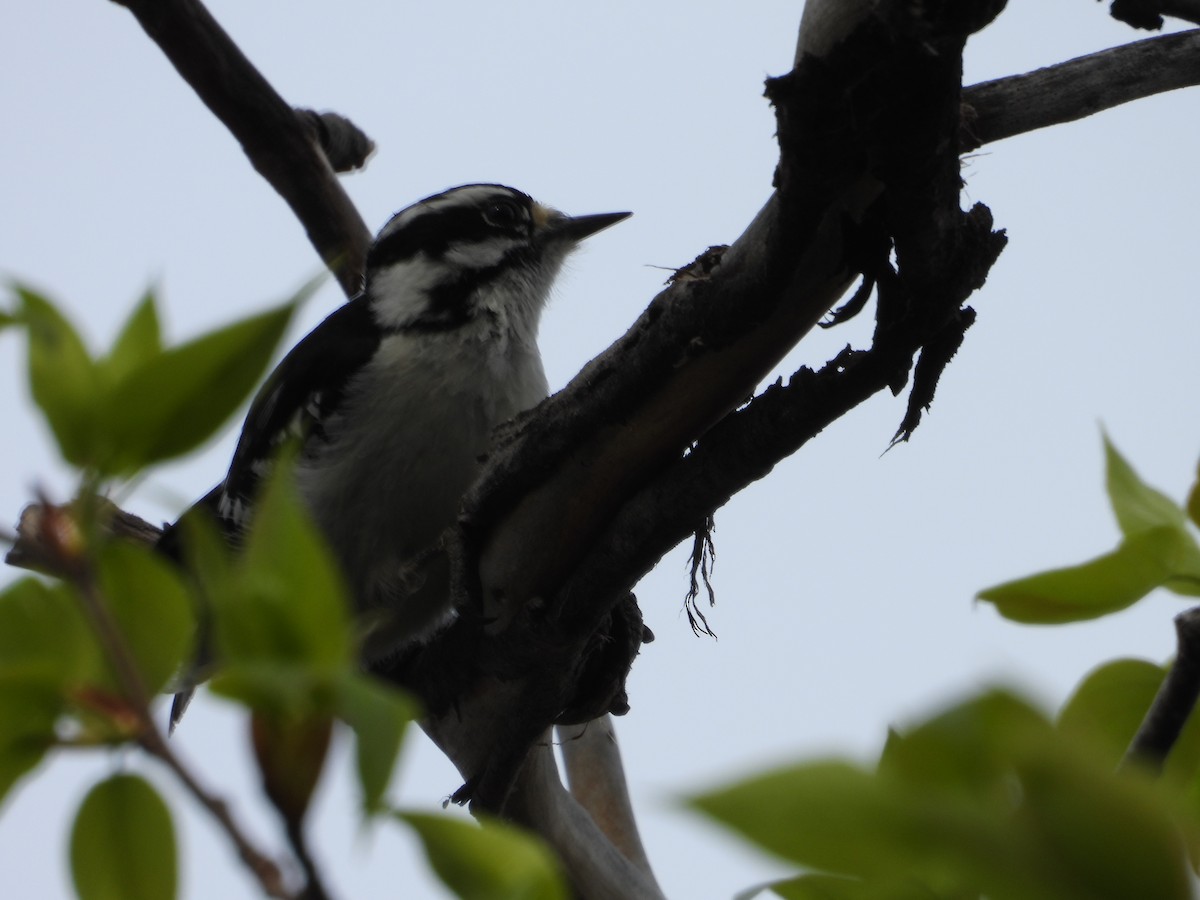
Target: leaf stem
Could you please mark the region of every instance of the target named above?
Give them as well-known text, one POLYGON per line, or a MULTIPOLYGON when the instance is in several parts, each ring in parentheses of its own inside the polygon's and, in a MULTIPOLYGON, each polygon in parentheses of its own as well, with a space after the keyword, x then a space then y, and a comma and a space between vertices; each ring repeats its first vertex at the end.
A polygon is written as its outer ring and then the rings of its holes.
POLYGON ((154 722, 150 709, 150 695, 126 642, 99 589, 90 566, 80 561, 61 560, 63 572, 67 572, 81 599, 81 605, 115 674, 121 690, 138 720, 137 742, 147 752, 169 768, 189 792, 213 817, 234 845, 241 860, 254 875, 265 895, 280 900, 299 900, 285 887, 279 866, 263 852, 257 849, 234 818, 227 803, 204 787, 173 751, 154 722))
POLYGON ((1133 765, 1148 767, 1156 774, 1161 772, 1169 754, 1179 737, 1200 696, 1200 607, 1195 607, 1175 617, 1177 637, 1177 655, 1151 706, 1131 743, 1121 764, 1121 768, 1133 765))

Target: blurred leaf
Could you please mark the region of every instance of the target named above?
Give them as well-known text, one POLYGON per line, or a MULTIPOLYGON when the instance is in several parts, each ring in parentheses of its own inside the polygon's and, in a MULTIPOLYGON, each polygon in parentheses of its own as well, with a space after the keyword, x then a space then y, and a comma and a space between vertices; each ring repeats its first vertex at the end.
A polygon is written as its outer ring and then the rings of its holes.
POLYGON ((1044 715, 1013 695, 1002 691, 987 691, 969 702, 955 705, 903 733, 892 732, 880 760, 879 771, 911 785, 958 793, 972 802, 993 804, 997 809, 1009 809, 1011 799, 1003 783, 1011 769, 1014 748, 1046 740, 1051 727, 1044 715))
POLYGON ((1021 820, 1072 886, 1074 895, 1091 900, 1127 900, 1134 897, 1152 897, 1158 900, 1193 900, 1180 832, 1167 813, 1167 806, 1153 791, 1149 781, 1111 775, 1105 770, 1080 764, 1079 759, 1057 758, 1048 754, 1022 761, 1019 768, 1024 798, 1021 820))
POLYGON ((315 671, 303 663, 267 662, 240 662, 222 666, 210 681, 209 686, 214 693, 236 701, 252 709, 259 710, 281 717, 299 718, 331 712, 334 708, 336 690, 333 677, 330 673, 315 671))
POLYGON ((148 358, 128 370, 112 388, 104 414, 110 457, 104 461, 105 470, 112 474, 124 473, 187 453, 209 439, 228 420, 259 383, 299 301, 294 300, 279 307, 238 322, 148 358))
POLYGON ((70 859, 75 891, 82 900, 168 900, 177 896, 177 865, 173 823, 168 809, 153 787, 142 778, 129 774, 119 774, 95 785, 84 799, 73 825, 70 841, 70 859))
POLYGON ((61 693, 43 683, 0 678, 0 802, 2 802, 17 781, 39 764, 55 738, 55 726, 63 705, 61 693))
POLYGON ((1180 527, 1185 517, 1178 504, 1164 494, 1144 483, 1127 461, 1119 452, 1105 434, 1104 443, 1106 462, 1106 485, 1112 507, 1122 531, 1127 537, 1162 526, 1180 527))
POLYGON ((333 722, 329 716, 315 715, 295 718, 257 711, 251 714, 252 744, 264 792, 286 821, 296 826, 302 821, 323 768, 331 737, 333 722))
POLYGON ((907 883, 927 886, 936 896, 965 897, 983 894, 994 900, 1123 898, 1139 896, 1184 900, 1189 895, 1181 840, 1170 806, 1142 779, 1114 774, 1086 745, 1052 728, 1038 712, 1010 695, 993 691, 952 708, 893 740, 877 774, 840 762, 821 762, 780 770, 692 799, 691 803, 767 849, 803 865, 865 880, 866 886, 907 883), (1129 826, 1139 829, 1139 836, 1122 849, 1129 826), (974 758, 955 761, 955 753, 974 758))
POLYGON ((357 771, 363 794, 363 808, 369 815, 381 811, 383 798, 398 757, 407 724, 418 715, 418 706, 409 696, 392 686, 363 675, 348 672, 338 682, 337 708, 339 716, 355 731, 357 771))
POLYGON ((1044 572, 991 587, 978 593, 977 598, 993 603, 1000 614, 1012 620, 1030 623, 1051 624, 1095 618, 1127 607, 1163 583, 1174 570, 1181 549, 1181 531, 1174 526, 1163 526, 1131 534, 1114 551, 1077 566, 1044 572))
POLYGON ((506 824, 490 821, 482 826, 450 816, 415 813, 397 813, 398 817, 414 828, 424 845, 430 864, 445 885, 463 900, 566 900, 568 893, 553 855, 537 838, 506 824))
POLYGON ((217 612, 215 624, 219 658, 230 663, 302 663, 332 672, 351 666, 354 656, 346 592, 338 568, 296 493, 291 465, 276 465, 259 498, 235 577, 225 590, 211 598, 217 612))
POLYGON ((18 319, 13 315, 2 310, 0 310, 0 331, 18 324, 18 319))
POLYGON ((161 331, 154 292, 149 289, 123 326, 108 356, 101 361, 108 385, 115 384, 139 366, 159 355, 162 351, 161 331))
POLYGON ((1186 505, 1186 511, 1189 518, 1193 524, 1200 526, 1200 467, 1198 467, 1197 477, 1189 492, 1186 505))
POLYGON ((187 659, 195 630, 195 620, 189 595, 179 571, 152 550, 125 542, 111 541, 101 550, 98 573, 102 597, 117 623, 149 691, 153 694, 161 690, 187 659))
MULTIPOLYGON (((1092 671, 1082 680, 1059 714, 1058 727, 1065 733, 1086 741, 1095 748, 1105 765, 1115 767, 1120 762, 1158 693, 1168 669, 1145 660, 1121 659, 1103 664, 1092 671)), ((1164 774, 1165 781, 1181 789, 1195 782, 1200 761, 1200 716, 1191 715, 1167 759, 1164 774)))
POLYGON ((96 366, 76 330, 51 302, 27 287, 16 285, 13 289, 21 301, 20 321, 24 324, 28 335, 29 378, 33 398, 49 424, 65 461, 82 468, 92 463, 96 445, 95 438, 100 412, 101 386, 96 375, 96 366))
POLYGON ((766 773, 718 791, 691 798, 690 803, 763 848, 804 866, 871 880, 929 872, 942 880, 957 881, 975 877, 995 898, 1024 896, 1046 900, 1058 896, 1051 885, 1041 883, 1042 873, 1026 874, 1032 865, 1023 848, 1007 838, 1004 819, 964 799, 914 789, 895 779, 879 776, 844 762, 822 761, 766 773))
MULTIPOLYGON (((926 886, 911 878, 879 881, 871 881, 824 874, 810 874, 769 885, 769 889, 785 900, 951 900, 951 895, 936 893, 926 886)), ((738 894, 737 900, 748 900, 753 894, 738 894)), ((966 899, 967 895, 961 894, 954 895, 954 900, 966 899)))
POLYGON ((68 588, 60 584, 47 584, 33 578, 25 578, 11 585, 0 594, 0 681, 31 681, 56 686, 61 690, 96 678, 101 671, 100 651, 74 597, 68 588))
POLYGON ((55 725, 68 707, 73 692, 87 680, 96 678, 102 670, 99 651, 70 591, 61 585, 48 585, 29 577, 12 584, 0 594, 0 800, 21 776, 36 766, 55 739, 55 725))
MULTIPOLYGON (((829 875, 815 874, 801 876, 771 885, 769 890, 785 900, 861 900, 868 895, 866 883, 860 879, 829 875)), ((740 894, 738 900, 742 900, 740 894)))
POLYGON ((1147 661, 1132 659, 1120 659, 1101 665, 1086 676, 1077 687, 1060 712, 1058 724, 1061 731, 1092 741, 1113 767, 1119 763, 1147 712, 1165 676, 1165 669, 1147 661))

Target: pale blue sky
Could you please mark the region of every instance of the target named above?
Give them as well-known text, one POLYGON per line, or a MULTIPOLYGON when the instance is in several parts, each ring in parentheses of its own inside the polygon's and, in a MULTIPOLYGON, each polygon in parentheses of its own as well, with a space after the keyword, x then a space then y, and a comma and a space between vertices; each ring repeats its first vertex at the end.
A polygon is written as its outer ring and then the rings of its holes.
MULTIPOLYGON (((694 638, 680 609, 686 585, 683 552, 672 553, 638 590, 656 640, 637 661, 629 684, 633 711, 617 724, 649 852, 668 896, 708 900, 788 870, 679 810, 673 798, 772 762, 839 752, 870 759, 887 729, 983 683, 1016 683, 1053 706, 1092 665, 1117 655, 1170 656, 1177 599, 1162 597, 1100 623, 1051 629, 1018 628, 971 602, 975 590, 1004 578, 1101 553, 1117 539, 1103 494, 1099 423, 1149 481, 1180 498, 1192 480, 1200 447, 1196 210, 1200 207, 1200 91, 1157 97, 1086 121, 988 146, 966 161, 966 200, 988 203, 1012 241, 974 304, 980 317, 944 378, 936 405, 912 443, 880 456, 903 413, 903 401, 877 396, 717 514, 716 640, 694 638)), ((395 209, 453 183, 497 180, 574 214, 631 208, 635 218, 594 239, 573 261, 544 323, 542 344, 555 388, 631 324, 667 274, 709 245, 734 239, 768 195, 776 149, 762 79, 789 69, 801 4, 634 3, 392 4, 220 0, 210 8, 290 103, 338 110, 361 124, 380 146, 367 171, 344 182, 373 230, 395 209)), ((0 274, 26 279, 59 298, 98 346, 108 339, 148 281, 161 285, 168 333, 181 338, 280 299, 319 268, 298 224, 123 9, 100 0, 3 0, 0 99, 7 123, 0 149, 0 274)), ((54 759, 0 809, 0 868, 23 897, 66 898, 65 832, 86 783, 122 762, 168 785, 154 767, 136 758, 54 759)), ((441 898, 399 827, 359 835, 344 743, 318 800, 316 847, 341 897, 441 898)), ((1094 2, 1015 2, 967 51, 968 82, 1026 70, 1136 38, 1094 2)), ((25 396, 20 344, 0 336, 0 412, 8 426, 0 450, 0 517, 12 521, 36 484, 64 497, 71 486, 25 396)), ((236 798, 255 796, 242 723, 226 707, 201 696, 175 739, 215 787, 236 798)), ((169 784, 187 849, 182 871, 188 900, 255 896, 222 842, 169 784)), ((166 518, 221 477, 236 433, 194 459, 156 471, 128 502, 148 518, 166 518)), ((400 805, 433 808, 458 785, 456 773, 416 733, 392 793, 400 805)), ((816 363, 868 333, 866 321, 805 341, 790 361, 816 363)), ((341 300, 331 284, 305 308, 295 339, 341 300)), ((274 824, 255 802, 237 801, 258 834, 274 837, 274 824)))

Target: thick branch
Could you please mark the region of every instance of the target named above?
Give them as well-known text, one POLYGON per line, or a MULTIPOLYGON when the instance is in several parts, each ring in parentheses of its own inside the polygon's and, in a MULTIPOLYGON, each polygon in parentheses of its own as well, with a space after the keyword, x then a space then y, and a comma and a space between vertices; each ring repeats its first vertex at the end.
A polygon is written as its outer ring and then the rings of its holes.
MULTIPOLYGON (((487 658, 489 644, 497 644, 491 664, 509 666, 491 685, 482 677, 470 697, 479 719, 450 710, 434 721, 456 760, 472 746, 492 748, 472 795, 483 804, 504 806, 506 787, 524 755, 524 745, 577 699, 573 674, 608 617, 643 571, 625 557, 615 569, 596 563, 626 502, 672 469, 688 447, 752 392, 755 385, 840 296, 863 264, 860 237, 867 218, 882 217, 908 257, 930 252, 903 287, 930 295, 912 297, 924 340, 941 333, 957 314, 962 295, 930 284, 929 274, 956 257, 959 237, 957 146, 961 50, 966 34, 937 28, 910 4, 896 2, 886 22, 872 13, 828 59, 814 60, 769 87, 779 114, 782 155, 776 176, 777 192, 738 240, 718 260, 683 270, 620 341, 586 367, 568 387, 511 428, 466 503, 462 552, 456 566, 460 589, 479 598, 487 619, 501 624, 481 645, 471 646, 451 629, 424 650, 443 672, 460 660, 487 658), (883 175, 897 191, 895 209, 880 203, 883 175)), ((897 341, 890 322, 880 342, 897 341)), ((896 384, 896 366, 890 366, 887 383, 896 384)), ((654 551, 652 564, 671 544, 654 551)))
POLYGON ((1138 41, 1027 73, 978 84, 964 90, 963 101, 970 110, 965 117, 964 151, 1025 132, 1077 120, 1119 105, 1159 93, 1200 84, 1200 29, 1138 41))
POLYGON ((360 289, 366 252, 371 236, 356 208, 342 189, 320 147, 316 126, 307 115, 300 116, 286 104, 231 40, 199 0, 115 0, 128 9, 214 115, 235 135, 255 168, 287 202, 305 228, 309 239, 349 297, 360 289))

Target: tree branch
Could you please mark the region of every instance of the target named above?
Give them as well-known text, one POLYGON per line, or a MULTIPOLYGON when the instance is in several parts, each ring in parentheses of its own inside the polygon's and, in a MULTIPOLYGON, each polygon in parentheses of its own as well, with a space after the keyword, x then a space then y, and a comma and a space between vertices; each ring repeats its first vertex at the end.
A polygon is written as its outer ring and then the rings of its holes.
MULTIPOLYGON (((320 146, 319 129, 306 110, 302 116, 290 108, 236 46, 199 0, 114 0, 128 9, 210 110, 235 136, 253 165, 291 207, 326 265, 333 271, 347 297, 361 289, 366 250, 372 237, 358 212, 338 182, 320 146)), ((338 150, 345 137, 337 135, 338 150)), ((328 132, 329 120, 322 124, 328 132)))
POLYGON ((1113 0, 1110 9, 1112 17, 1134 27, 1149 30, 1158 30, 1164 26, 1163 16, 1174 17, 1200 25, 1200 0, 1113 0))
MULTIPOLYGON (((688 270, 659 295, 626 335, 588 366, 564 389, 506 431, 465 503, 455 587, 470 598, 459 609, 481 609, 496 631, 473 643, 451 628, 423 650, 435 671, 453 671, 465 661, 487 660, 468 695, 477 718, 461 708, 433 714, 443 745, 456 761, 487 748, 472 795, 482 806, 502 809, 525 745, 564 709, 580 704, 575 672, 631 585, 676 541, 660 532, 639 548, 626 538, 623 509, 678 467, 685 450, 752 392, 755 385, 840 296, 864 263, 863 233, 883 228, 905 261, 884 309, 912 308, 912 315, 881 318, 876 344, 890 349, 917 335, 900 367, 888 357, 886 385, 903 384, 914 349, 955 323, 964 294, 978 286, 1003 242, 992 235, 986 210, 969 218, 958 209, 958 153, 962 33, 899 1, 878 16, 879 5, 827 59, 808 59, 793 74, 773 81, 768 91, 778 111, 781 152, 776 195, 717 263, 688 270), (608 553, 617 544, 629 551, 620 557, 608 553)), ((871 266, 887 265, 888 242, 871 266)), ((994 2, 971 7, 994 12, 994 2)))
POLYGON ((529 755, 520 773, 508 813, 517 822, 537 832, 555 851, 568 873, 576 896, 582 900, 664 900, 664 896, 648 871, 634 865, 611 844, 589 814, 562 786, 549 744, 547 736, 529 755))
MULTIPOLYGON (((1087 84, 1100 83, 1104 94, 1092 111, 1197 80, 1152 80, 1109 64, 1130 54, 1177 48, 1170 67, 1195 56, 1194 35, 1154 39, 1152 51, 1120 48, 1037 73, 978 86, 959 97, 962 40, 1004 5, 993 0, 922 6, 896 0, 810 0, 805 9, 796 74, 773 83, 782 150, 774 194, 740 239, 707 266, 681 274, 611 349, 587 365, 567 389, 509 428, 498 443, 484 478, 468 498, 456 573, 458 592, 481 599, 485 616, 468 614, 422 652, 433 671, 468 673, 452 712, 433 715, 426 729, 491 805, 531 824, 557 847, 586 897, 661 897, 649 874, 628 863, 560 785, 545 747, 526 754, 529 742, 566 711, 590 708, 577 682, 597 646, 636 647, 641 625, 625 600, 628 588, 699 519, 857 403, 884 387, 902 388, 917 352, 934 340, 948 347, 970 320, 962 301, 979 285, 1003 243, 982 208, 965 217, 958 209, 957 168, 961 100, 975 109, 978 143, 1086 115, 1087 84), (883 283, 873 350, 847 351, 817 374, 803 370, 736 412, 758 383, 863 271, 883 283), (1073 84, 1082 92, 1069 104, 1020 97, 1020 89, 1060 94, 1073 84), (894 241, 901 271, 889 270, 885 255, 894 241), (878 233, 885 235, 883 261, 878 258, 878 233), (485 634, 483 620, 504 623, 485 634)), ((369 235, 316 146, 317 137, 270 88, 196 0, 123 0, 209 107, 237 136, 255 166, 289 202, 348 293, 356 288, 369 235)), ((936 354, 919 410, 945 361, 936 354)))
POLYGON ((1136 765, 1149 768, 1156 773, 1161 772, 1171 751, 1195 708, 1200 692, 1200 606, 1176 615, 1177 654, 1151 706, 1130 745, 1122 762, 1122 767, 1136 765))
POLYGON ((1159 93, 1200 84, 1200 29, 1141 40, 1024 74, 981 83, 965 89, 963 101, 970 110, 965 116, 964 151, 1025 132, 1077 120, 1119 105, 1159 93))
POLYGON ((559 726, 556 730, 564 760, 570 793, 622 855, 653 882, 654 876, 638 831, 620 756, 615 730, 610 716, 604 716, 579 726, 559 726))

